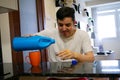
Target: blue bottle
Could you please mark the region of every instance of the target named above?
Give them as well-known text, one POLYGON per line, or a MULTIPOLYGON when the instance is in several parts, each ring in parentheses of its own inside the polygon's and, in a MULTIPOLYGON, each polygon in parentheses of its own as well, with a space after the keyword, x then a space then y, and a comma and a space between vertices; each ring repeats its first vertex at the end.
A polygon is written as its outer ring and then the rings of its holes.
POLYGON ((39 50, 44 49, 51 45, 51 44, 55 43, 55 40, 51 38, 43 36, 32 36, 30 37, 15 37, 12 42, 12 46, 15 51, 19 51, 32 50, 39 50))
POLYGON ((99 52, 104 52, 103 45, 99 45, 99 52))

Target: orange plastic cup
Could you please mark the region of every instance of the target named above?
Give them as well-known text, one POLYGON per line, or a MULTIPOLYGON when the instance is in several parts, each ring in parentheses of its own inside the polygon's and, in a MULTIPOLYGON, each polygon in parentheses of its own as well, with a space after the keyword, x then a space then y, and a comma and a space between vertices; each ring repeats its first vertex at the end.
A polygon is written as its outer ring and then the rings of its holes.
POLYGON ((40 68, 40 66, 35 67, 37 66, 33 67, 32 65, 31 70, 31 72, 34 73, 39 73, 43 70, 40 68))
POLYGON ((39 66, 41 61, 41 58, 40 51, 36 51, 34 52, 29 52, 29 56, 26 56, 25 59, 27 62, 28 63, 29 63, 33 66, 39 66), (29 57, 29 61, 28 59, 29 57))

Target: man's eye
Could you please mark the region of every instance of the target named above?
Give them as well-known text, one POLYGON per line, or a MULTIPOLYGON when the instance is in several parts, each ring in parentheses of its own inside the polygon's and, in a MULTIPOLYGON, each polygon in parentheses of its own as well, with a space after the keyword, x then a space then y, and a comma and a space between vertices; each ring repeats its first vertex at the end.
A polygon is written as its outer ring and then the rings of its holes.
POLYGON ((70 24, 66 24, 67 27, 70 27, 72 25, 70 24))
POLYGON ((63 26, 63 24, 59 24, 59 26, 63 26))

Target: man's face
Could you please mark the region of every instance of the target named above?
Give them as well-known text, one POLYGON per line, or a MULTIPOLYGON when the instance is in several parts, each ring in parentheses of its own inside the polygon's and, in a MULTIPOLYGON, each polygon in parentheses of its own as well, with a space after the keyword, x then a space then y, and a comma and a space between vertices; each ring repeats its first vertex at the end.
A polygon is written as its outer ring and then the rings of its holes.
POLYGON ((57 21, 58 25, 58 29, 61 36, 65 38, 67 38, 73 35, 76 29, 74 25, 74 20, 73 22, 72 18, 68 17, 66 18, 62 19, 64 20, 60 20, 58 19, 57 21))

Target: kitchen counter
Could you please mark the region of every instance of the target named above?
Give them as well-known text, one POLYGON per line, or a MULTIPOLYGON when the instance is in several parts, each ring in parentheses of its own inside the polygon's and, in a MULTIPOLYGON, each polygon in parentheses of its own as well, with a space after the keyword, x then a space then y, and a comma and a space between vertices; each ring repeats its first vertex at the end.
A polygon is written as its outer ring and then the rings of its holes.
POLYGON ((117 55, 117 53, 114 53, 114 52, 110 54, 105 54, 107 53, 103 54, 95 54, 95 60, 115 60, 117 55))
POLYGON ((2 68, 0 68, 1 69, 0 71, 4 71, 0 75, 0 80, 6 80, 10 79, 15 80, 21 79, 19 78, 24 76, 33 77, 49 77, 47 76, 52 77, 108 77, 111 79, 109 80, 114 80, 114 78, 119 77, 120 77, 120 60, 99 60, 101 61, 96 61, 93 63, 87 63, 89 62, 83 63, 79 63, 75 65, 71 65, 71 63, 67 62, 55 62, 49 63, 51 62, 45 62, 41 63, 41 65, 37 67, 33 67, 29 64, 28 63, 24 63, 22 66, 22 64, 18 64, 14 65, 13 64, 9 63, 0 64, 0 65, 4 65, 2 70, 2 68), (10 69, 12 70, 9 70, 11 66, 12 65, 14 67, 10 69), (4 72, 5 71, 6 69, 6 72, 4 72))

